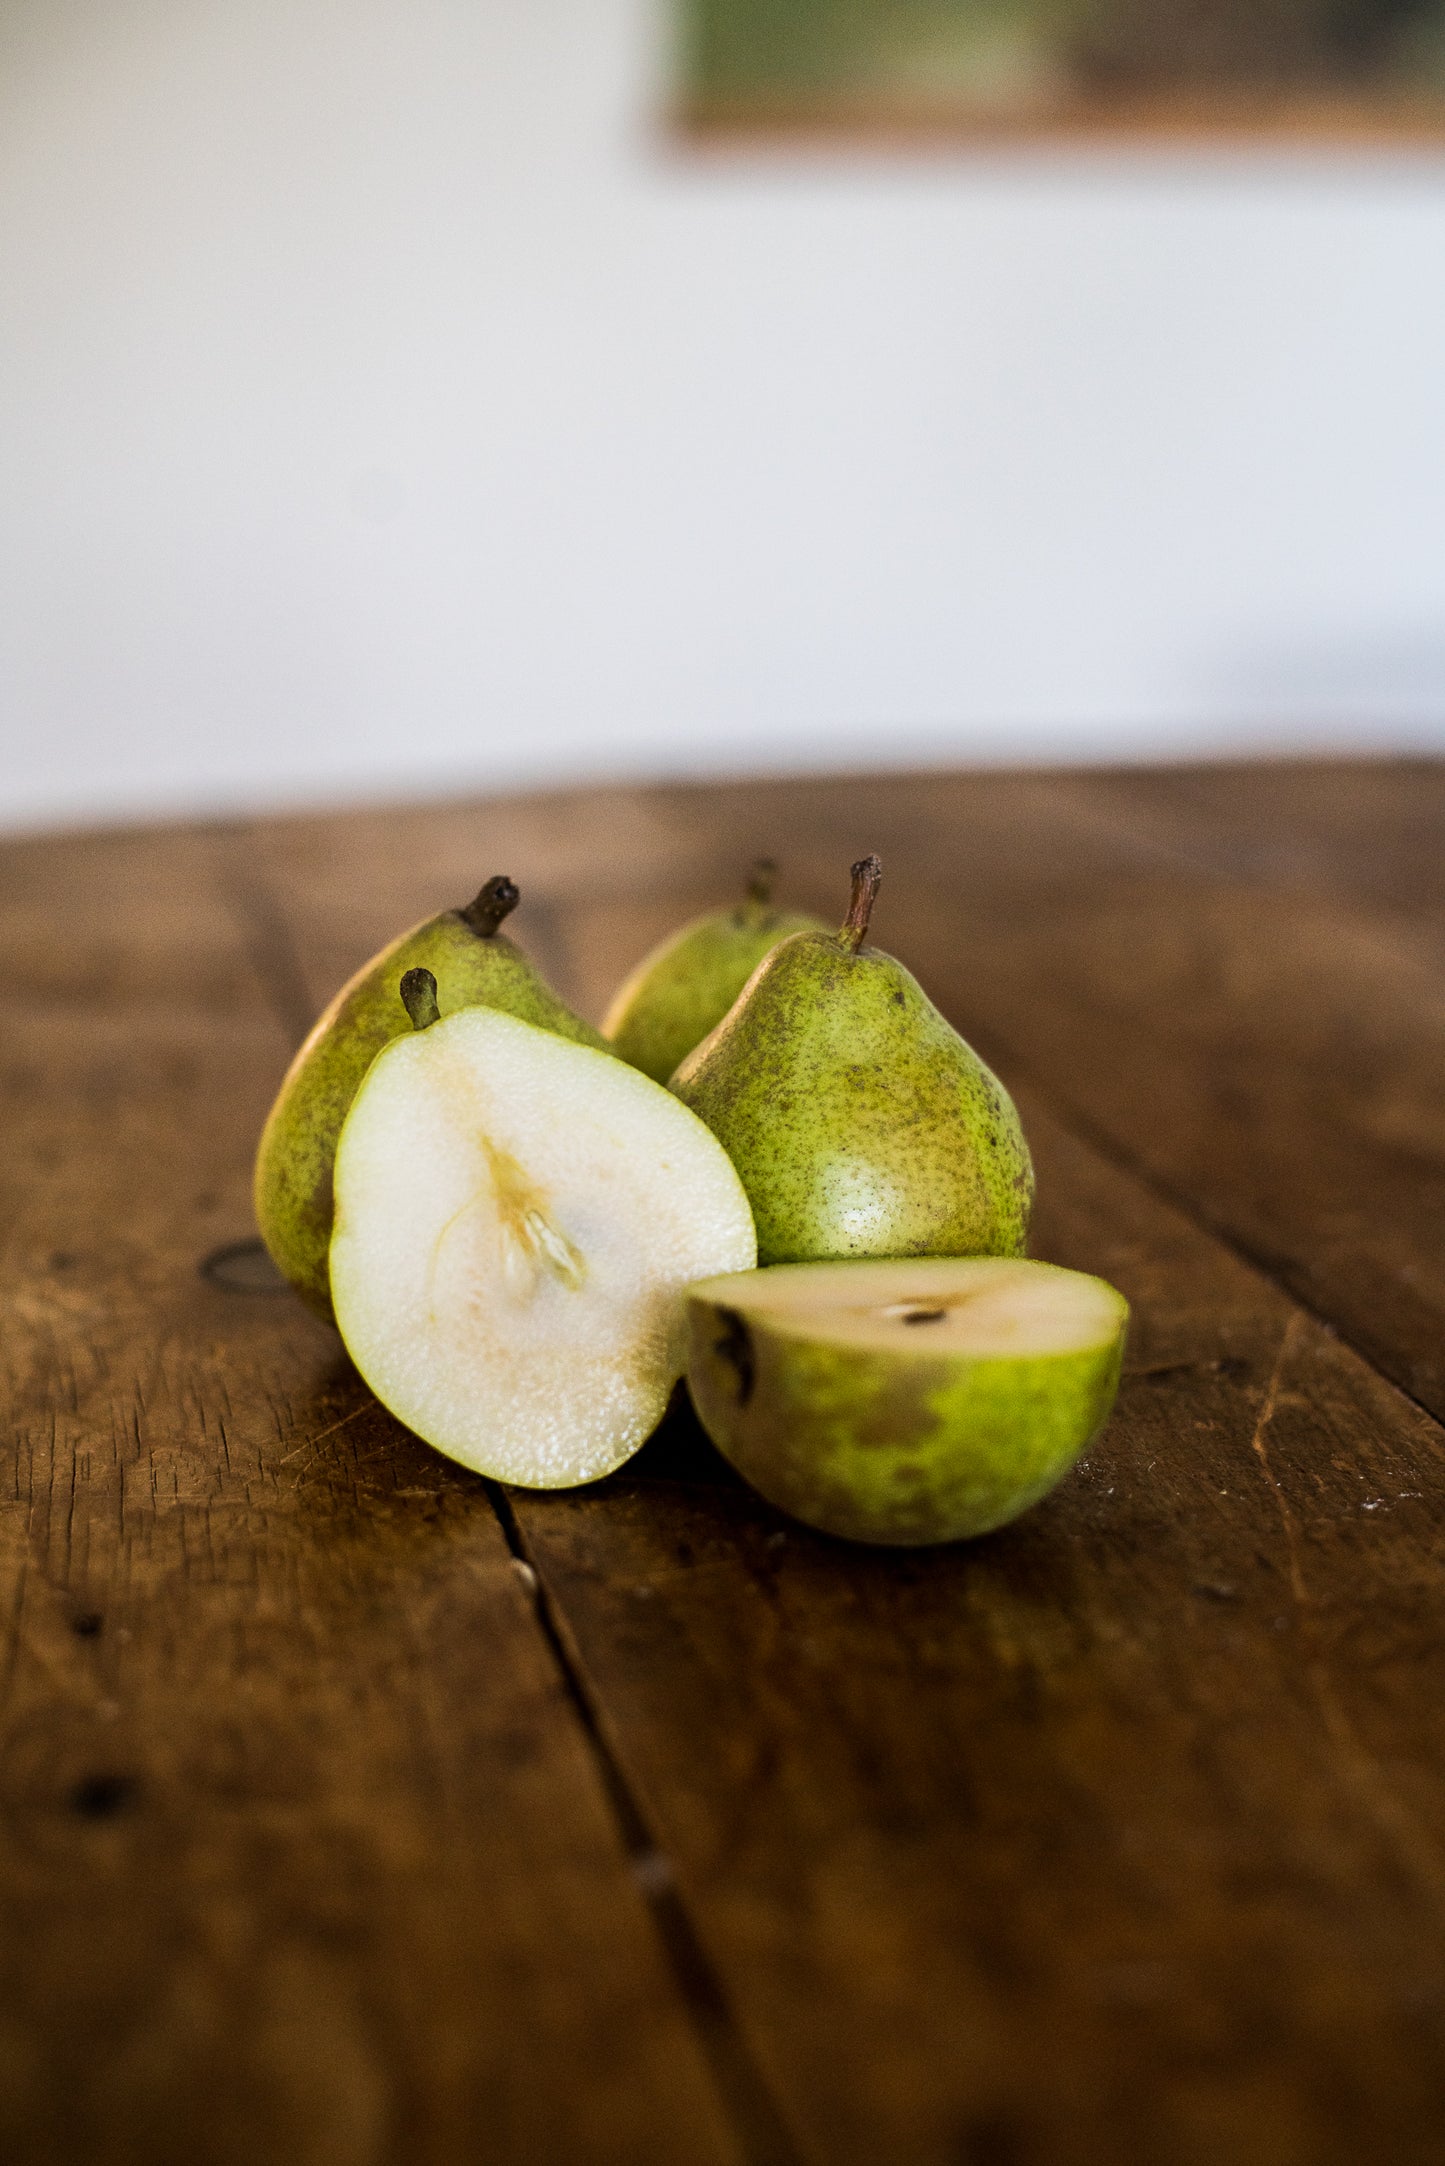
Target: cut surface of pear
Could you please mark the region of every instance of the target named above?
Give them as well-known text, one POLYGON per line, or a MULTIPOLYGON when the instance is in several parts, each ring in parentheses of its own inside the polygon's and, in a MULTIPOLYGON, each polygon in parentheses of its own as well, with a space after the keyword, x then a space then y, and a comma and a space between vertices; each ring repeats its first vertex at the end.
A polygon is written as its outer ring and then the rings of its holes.
POLYGON ((498 929, 518 901, 518 890, 506 876, 495 876, 465 908, 444 911, 404 933, 359 970, 330 1002, 291 1061, 263 1130, 254 1171, 254 1204, 261 1237, 279 1269, 317 1314, 332 1317, 326 1260, 332 1231, 332 1173, 337 1137, 356 1090, 379 1049, 411 1028, 397 991, 400 978, 409 967, 427 967, 437 978, 444 1011, 484 1002, 579 1043, 601 1046, 601 1036, 563 1004, 520 948, 498 929))
POLYGON ((871 857, 853 866, 853 904, 841 931, 794 934, 770 952, 724 1019, 678 1068, 669 1087, 713 1129, 732 1157, 753 1204, 762 1264, 870 1256, 1023 1254, 1033 1196, 1032 1164, 1015 1107, 1005 1088, 894 957, 862 943, 882 867, 871 857))
POLYGON ((619 988, 602 1023, 603 1034, 618 1056, 664 1084, 685 1057, 706 1037, 731 1007, 756 968, 779 941, 797 932, 826 930, 819 920, 805 913, 778 910, 770 900, 774 868, 770 860, 758 860, 745 898, 732 909, 713 912, 689 921, 648 953, 619 988))
POLYGON ((971 1257, 779 1266, 705 1281, 689 1289, 689 1389, 703 1425, 724 1456, 770 1503, 817 1529, 858 1541, 898 1545, 929 1544, 982 1534, 1007 1523, 1048 1493, 1087 1447, 1106 1421, 1117 1387, 1128 1315, 1125 1298, 1099 1278, 1032 1260, 971 1257))
POLYGON ((748 1267, 756 1253, 751 1216, 738 1177, 710 1132, 656 1084, 613 1057, 481 1006, 458 1011, 391 1044, 379 1054, 355 1098, 337 1146, 330 1275, 337 1322, 355 1365, 378 1398, 417 1435, 466 1466, 510 1483, 547 1489, 592 1480, 621 1465, 655 1428, 685 1360, 684 1288, 704 1272, 748 1267))

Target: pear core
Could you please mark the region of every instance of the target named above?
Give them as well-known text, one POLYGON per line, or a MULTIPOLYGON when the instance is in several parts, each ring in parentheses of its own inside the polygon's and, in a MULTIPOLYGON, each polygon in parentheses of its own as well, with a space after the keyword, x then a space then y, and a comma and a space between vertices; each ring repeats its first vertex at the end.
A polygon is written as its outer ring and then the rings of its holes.
POLYGON ((1117 1387, 1128 1312, 1122 1295, 1098 1278, 1029 1260, 971 1257, 785 1265, 703 1282, 689 1289, 689 1387, 701 1420, 720 1451, 771 1502, 809 1525, 849 1539, 913 1546, 977 1535, 1007 1523, 1047 1493, 1084 1451, 1107 1419, 1117 1387))
POLYGON ((756 1253, 751 1217, 739 1180, 714 1137, 663 1089, 616 1059, 489 1008, 460 1011, 386 1047, 375 1060, 348 1114, 337 1149, 330 1279, 338 1326, 360 1374, 387 1407, 427 1442, 476 1471, 525 1486, 555 1488, 594 1479, 624 1462, 657 1424, 685 1358, 684 1287, 705 1270, 748 1267, 756 1253))

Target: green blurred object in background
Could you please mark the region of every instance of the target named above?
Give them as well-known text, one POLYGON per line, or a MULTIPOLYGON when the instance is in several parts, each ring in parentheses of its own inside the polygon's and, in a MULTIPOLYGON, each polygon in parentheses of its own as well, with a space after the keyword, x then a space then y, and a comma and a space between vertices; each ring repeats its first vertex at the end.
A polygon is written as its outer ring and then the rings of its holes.
POLYGON ((684 0, 682 118, 706 126, 872 122, 885 127, 913 122, 1230 126, 1354 132, 1399 128, 1445 134, 1445 0, 1221 0, 1211 7, 1181 8, 1176 0, 684 0))

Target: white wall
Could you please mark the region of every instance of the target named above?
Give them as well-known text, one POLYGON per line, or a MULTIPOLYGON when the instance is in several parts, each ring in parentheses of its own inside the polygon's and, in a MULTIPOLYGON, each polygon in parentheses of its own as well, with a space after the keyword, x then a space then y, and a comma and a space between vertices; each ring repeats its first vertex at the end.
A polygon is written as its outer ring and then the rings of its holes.
POLYGON ((0 819, 14 822, 618 771, 688 771, 951 757, 1105 756, 1207 745, 1445 741, 1445 155, 1081 154, 690 157, 656 131, 657 24, 637 0, 0 0, 0 819))

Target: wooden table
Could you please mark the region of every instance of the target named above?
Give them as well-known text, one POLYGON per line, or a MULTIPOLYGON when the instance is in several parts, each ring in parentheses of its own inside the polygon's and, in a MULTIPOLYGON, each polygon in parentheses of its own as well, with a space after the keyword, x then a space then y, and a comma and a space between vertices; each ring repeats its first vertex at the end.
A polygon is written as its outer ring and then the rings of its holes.
POLYGON ((426 809, 11 842, 3 850, 6 1471, 0 1517, 0 2156, 11 2166, 714 2166, 1354 2166, 1445 2156, 1445 767, 1424 763, 613 790, 426 809), (499 1492, 427 1451, 377 1408, 331 1334, 251 1269, 249 1160, 289 1046, 336 983, 388 935, 505 870, 524 890, 515 928, 566 995, 595 1015, 626 965, 683 915, 729 896, 754 853, 782 859, 788 900, 840 913, 848 862, 871 847, 887 867, 874 937, 904 958, 1016 1091, 1039 1162, 1036 1252, 1117 1280, 1136 1308, 1126 1384, 1107 1436, 1052 1500, 999 1536, 939 1553, 871 1553, 808 1535, 741 1488, 681 1412, 621 1475, 570 1496, 499 1492))

